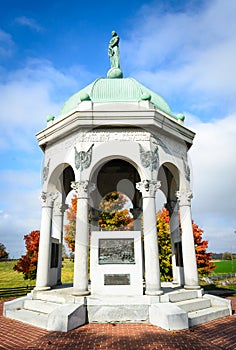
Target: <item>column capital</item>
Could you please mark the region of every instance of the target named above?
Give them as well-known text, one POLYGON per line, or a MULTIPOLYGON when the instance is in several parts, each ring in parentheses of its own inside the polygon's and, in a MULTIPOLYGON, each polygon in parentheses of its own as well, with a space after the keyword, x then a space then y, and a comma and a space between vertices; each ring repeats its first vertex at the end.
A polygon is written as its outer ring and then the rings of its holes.
POLYGON ((50 192, 42 192, 41 195, 41 199, 42 207, 53 207, 54 202, 58 196, 58 193, 50 192))
POLYGON ((161 187, 161 183, 160 181, 152 180, 143 180, 143 181, 136 183, 136 188, 142 193, 142 197, 144 198, 149 197, 155 197, 156 191, 161 187))
POLYGON ((71 182, 71 186, 74 191, 75 191, 79 199, 80 198, 87 198, 88 196, 88 180, 84 180, 86 181, 75 181, 71 182))
POLYGON ((54 205, 54 209, 53 207, 54 213, 54 215, 63 215, 66 210, 68 209, 68 205, 66 204, 64 204, 60 202, 55 202, 54 205))
POLYGON ((89 181, 87 180, 82 181, 82 180, 80 181, 75 181, 71 182, 71 186, 72 188, 76 193, 79 199, 80 198, 88 198, 89 193, 91 193, 94 189, 95 191, 96 185, 93 183, 89 183, 89 181))
POLYGON ((179 206, 191 206, 191 200, 193 197, 192 191, 188 190, 184 190, 186 191, 178 191, 176 192, 176 196, 178 200, 179 204, 179 206))

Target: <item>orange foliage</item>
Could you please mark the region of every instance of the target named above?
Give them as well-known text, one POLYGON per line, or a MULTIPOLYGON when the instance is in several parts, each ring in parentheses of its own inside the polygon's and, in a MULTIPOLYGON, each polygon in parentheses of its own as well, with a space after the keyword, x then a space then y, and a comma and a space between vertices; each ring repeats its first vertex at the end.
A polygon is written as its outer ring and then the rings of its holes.
POLYGON ((68 221, 68 224, 64 226, 65 231, 65 235, 64 239, 67 244, 69 249, 73 252, 74 252, 75 248, 75 239, 76 225, 76 221, 77 201, 77 197, 78 196, 74 195, 71 200, 71 204, 66 212, 66 216, 68 221))
POLYGON ((40 231, 36 230, 37 231, 33 231, 29 234, 24 236, 26 250, 26 254, 21 257, 13 268, 15 271, 20 272, 24 274, 24 279, 28 279, 32 280, 36 278, 37 267, 38 255, 39 245, 40 235, 40 231))
POLYGON ((105 230, 133 230, 133 219, 130 215, 130 211, 128 209, 124 209, 127 202, 126 197, 121 193, 114 191, 105 196, 100 205, 101 211, 100 217, 98 222, 100 227, 105 230))
POLYGON ((199 228, 197 224, 194 223, 194 220, 192 223, 194 239, 195 248, 196 256, 198 271, 201 275, 209 275, 210 272, 216 267, 212 261, 211 262, 212 257, 212 253, 207 253, 206 251, 208 247, 208 241, 206 240, 202 240, 202 238, 203 230, 199 228))

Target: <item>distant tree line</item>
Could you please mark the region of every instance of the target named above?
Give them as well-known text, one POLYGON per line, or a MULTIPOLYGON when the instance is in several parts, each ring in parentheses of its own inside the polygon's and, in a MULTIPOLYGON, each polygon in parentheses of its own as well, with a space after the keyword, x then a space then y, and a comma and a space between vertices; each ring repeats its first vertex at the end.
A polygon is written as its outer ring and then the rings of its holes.
POLYGON ((231 252, 225 252, 223 253, 212 253, 212 259, 215 260, 229 260, 236 259, 236 254, 232 254, 231 252))

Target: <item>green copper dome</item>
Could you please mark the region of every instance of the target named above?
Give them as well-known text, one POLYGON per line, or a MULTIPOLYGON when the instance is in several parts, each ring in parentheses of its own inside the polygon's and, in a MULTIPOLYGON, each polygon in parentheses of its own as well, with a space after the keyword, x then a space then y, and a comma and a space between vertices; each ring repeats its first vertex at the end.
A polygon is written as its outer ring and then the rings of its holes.
POLYGON ((172 113, 170 108, 166 101, 160 96, 154 92, 145 87, 133 78, 118 78, 114 79, 104 78, 99 78, 92 83, 69 98, 64 105, 59 115, 63 115, 68 113, 77 107, 81 102, 90 100, 95 103, 98 102, 102 102, 106 103, 113 102, 137 102, 141 100, 148 100, 157 108, 177 119, 177 117, 172 113))

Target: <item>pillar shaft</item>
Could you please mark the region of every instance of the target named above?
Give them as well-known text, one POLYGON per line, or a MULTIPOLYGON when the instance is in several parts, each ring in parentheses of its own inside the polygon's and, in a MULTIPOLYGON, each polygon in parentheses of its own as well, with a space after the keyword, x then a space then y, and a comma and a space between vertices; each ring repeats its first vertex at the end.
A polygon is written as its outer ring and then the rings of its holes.
POLYGON ((191 201, 192 195, 191 191, 178 191, 176 194, 179 202, 180 220, 181 227, 182 231, 182 245, 183 259, 184 271, 185 289, 200 289, 199 284, 197 266, 195 250, 193 232, 192 226, 191 205, 191 201))
POLYGON ((49 276, 50 268, 51 244, 51 239, 52 217, 52 210, 54 201, 58 195, 54 193, 49 193, 43 192, 41 197, 42 199, 42 210, 41 223, 40 236, 39 249, 38 262, 37 271, 36 290, 43 290, 50 289, 50 274, 49 276))
POLYGON ((57 202, 54 204, 53 217, 53 231, 54 237, 58 239, 59 241, 58 263, 57 274, 57 284, 61 284, 61 276, 62 260, 62 256, 63 236, 63 229, 64 217, 64 213, 68 206, 64 204, 64 206, 61 202, 57 202))
POLYGON ((88 212, 88 192, 87 194, 88 186, 88 181, 79 181, 72 183, 72 188, 76 191, 77 195, 77 202, 76 225, 75 250, 74 263, 74 280, 73 284, 74 290, 74 294, 79 295, 85 295, 89 294, 88 289, 88 255, 89 235, 88 212))
POLYGON ((162 294, 161 288, 160 277, 159 255, 158 250, 157 230, 156 223, 156 219, 155 196, 156 190, 160 187, 160 183, 152 180, 145 180, 136 184, 136 187, 141 191, 143 199, 143 219, 144 241, 145 272, 146 289, 145 294, 152 295, 157 295, 162 294))
POLYGON ((176 254, 175 243, 180 241, 179 229, 178 208, 177 201, 168 200, 166 207, 169 211, 170 219, 171 242, 172 258, 172 267, 173 283, 176 284, 181 284, 182 280, 181 275, 181 267, 177 265, 177 258, 176 254))

